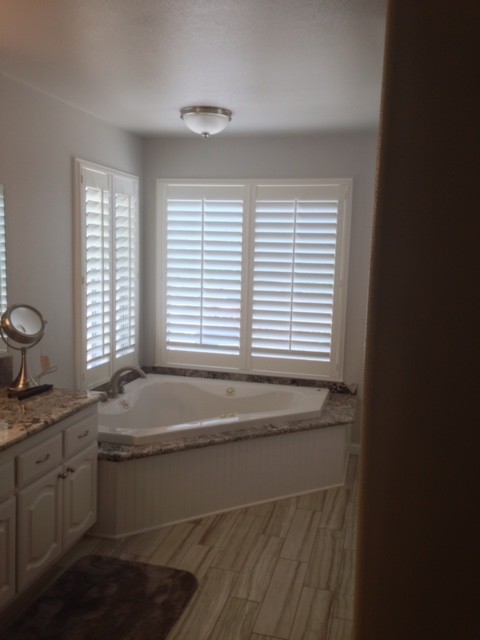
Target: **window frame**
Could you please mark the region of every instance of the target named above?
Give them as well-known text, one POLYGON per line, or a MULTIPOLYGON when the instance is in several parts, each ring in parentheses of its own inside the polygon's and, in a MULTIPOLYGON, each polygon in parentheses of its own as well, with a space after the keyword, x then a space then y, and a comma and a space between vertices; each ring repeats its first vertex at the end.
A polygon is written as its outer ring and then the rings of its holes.
POLYGON ((353 179, 349 178, 334 179, 282 180, 219 180, 157 179, 157 248, 156 273, 157 281, 156 302, 157 319, 156 326, 156 363, 160 366, 223 371, 284 377, 298 377, 342 381, 345 344, 348 268, 349 259, 353 179), (253 357, 251 344, 252 326, 253 251, 256 189, 260 187, 325 187, 333 185, 338 188, 339 202, 336 249, 341 254, 336 256, 331 358, 329 364, 288 359, 267 357, 262 359, 255 357, 258 365, 252 366, 253 357), (212 354, 207 355, 184 351, 172 356, 165 343, 166 319, 166 219, 167 193, 169 185, 193 185, 208 187, 242 186, 245 191, 244 208, 244 236, 247 240, 243 245, 241 340, 241 354, 236 364, 231 360, 212 354))
POLYGON ((74 247, 75 267, 74 274, 75 284, 74 288, 75 298, 75 372, 77 388, 91 388, 107 382, 118 367, 129 365, 138 366, 139 346, 139 317, 140 283, 139 273, 140 263, 139 212, 139 177, 101 165, 77 158, 74 161, 75 206, 74 225, 74 247), (110 218, 108 240, 110 244, 109 257, 109 312, 110 316, 109 329, 109 353, 105 362, 97 366, 87 367, 87 321, 86 236, 86 206, 84 194, 84 175, 86 171, 97 173, 105 179, 109 196, 108 214, 110 218), (134 303, 129 305, 131 321, 130 332, 133 344, 130 352, 120 357, 116 355, 117 344, 116 337, 116 269, 115 265, 117 245, 116 240, 117 227, 115 218, 117 210, 115 199, 120 190, 115 188, 117 184, 130 184, 132 191, 134 220, 133 225, 133 266, 129 261, 129 267, 134 295, 134 303))

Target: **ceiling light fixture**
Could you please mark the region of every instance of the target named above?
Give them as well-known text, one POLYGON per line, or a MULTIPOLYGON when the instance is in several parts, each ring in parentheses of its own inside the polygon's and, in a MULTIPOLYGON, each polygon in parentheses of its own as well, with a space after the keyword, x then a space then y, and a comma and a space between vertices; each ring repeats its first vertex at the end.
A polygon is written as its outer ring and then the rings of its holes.
POLYGON ((180 116, 184 121, 186 125, 190 130, 203 136, 205 139, 212 135, 217 134, 225 128, 232 117, 232 111, 224 108, 201 106, 193 106, 180 109, 180 116))

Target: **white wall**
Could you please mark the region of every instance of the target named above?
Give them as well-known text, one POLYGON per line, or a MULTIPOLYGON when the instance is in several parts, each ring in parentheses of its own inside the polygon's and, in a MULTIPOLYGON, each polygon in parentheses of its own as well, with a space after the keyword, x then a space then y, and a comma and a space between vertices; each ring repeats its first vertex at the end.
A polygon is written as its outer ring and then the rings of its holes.
MULTIPOLYGON (((239 138, 223 136, 205 141, 199 137, 179 138, 159 138, 146 140, 144 144, 144 225, 143 229, 144 273, 144 310, 142 362, 152 364, 155 352, 155 236, 155 207, 156 179, 164 178, 353 178, 352 229, 344 380, 361 384, 363 379, 366 312, 375 176, 377 134, 372 132, 305 136, 239 138)), ((352 440, 359 443, 359 428, 356 424, 352 440)))
POLYGON ((10 304, 25 303, 34 305, 44 314, 48 321, 46 334, 40 345, 34 348, 29 355, 29 365, 32 374, 38 373, 40 353, 46 354, 59 368, 58 372, 43 380, 59 386, 74 387, 74 337, 72 187, 72 159, 76 156, 139 175, 141 169, 142 147, 141 139, 35 90, 0 75, 0 183, 4 184, 7 219, 8 298, 10 304))

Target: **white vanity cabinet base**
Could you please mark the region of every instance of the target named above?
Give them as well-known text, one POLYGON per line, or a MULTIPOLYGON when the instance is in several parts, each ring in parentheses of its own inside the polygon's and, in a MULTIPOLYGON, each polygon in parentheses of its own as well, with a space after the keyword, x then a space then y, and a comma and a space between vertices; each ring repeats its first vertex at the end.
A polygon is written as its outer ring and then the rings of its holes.
POLYGON ((4 605, 12 599, 15 594, 15 530, 16 502, 14 496, 0 504, 0 607, 4 605))
POLYGON ((0 579, 0 610, 32 584, 70 547, 96 522, 97 504, 97 405, 90 405, 78 412, 5 450, 0 452, 0 579))

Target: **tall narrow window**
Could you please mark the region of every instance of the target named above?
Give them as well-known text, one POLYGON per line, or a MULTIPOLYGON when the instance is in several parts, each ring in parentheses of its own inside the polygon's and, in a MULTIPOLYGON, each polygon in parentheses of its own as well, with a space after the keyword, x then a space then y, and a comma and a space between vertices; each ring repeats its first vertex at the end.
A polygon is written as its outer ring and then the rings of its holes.
POLYGON ((138 178, 77 160, 77 173, 78 209, 76 229, 76 239, 78 274, 77 303, 77 373, 79 386, 86 387, 106 381, 117 367, 127 364, 137 364, 138 300, 138 178))
POLYGON ((338 306, 342 297, 341 241, 343 216, 339 214, 345 209, 344 194, 337 185, 260 185, 256 187, 252 279, 252 313, 251 354, 253 369, 288 370, 299 367, 312 373, 333 368, 339 341, 335 339, 338 332, 338 306))
POLYGON ((170 183, 159 181, 160 317, 158 363, 174 366, 198 366, 269 374, 296 375, 341 380, 342 374, 351 189, 351 180, 321 180, 317 181, 267 182, 250 181, 227 183, 170 183))
POLYGON ((240 352, 242 276, 242 244, 244 205, 244 191, 241 186, 221 185, 198 186, 168 184, 163 191, 165 213, 162 236, 164 261, 163 277, 164 287, 164 339, 163 350, 168 353, 167 359, 178 363, 194 361, 205 366, 230 362, 238 357, 240 352))
POLYGON ((114 256, 115 290, 115 359, 117 360, 136 352, 137 332, 138 286, 138 213, 137 191, 138 184, 131 179, 127 179, 114 176, 114 207, 115 217, 113 226, 115 231, 114 256))

